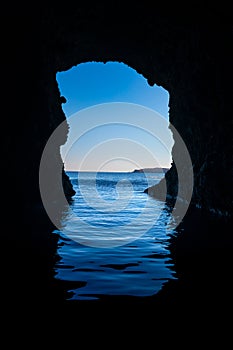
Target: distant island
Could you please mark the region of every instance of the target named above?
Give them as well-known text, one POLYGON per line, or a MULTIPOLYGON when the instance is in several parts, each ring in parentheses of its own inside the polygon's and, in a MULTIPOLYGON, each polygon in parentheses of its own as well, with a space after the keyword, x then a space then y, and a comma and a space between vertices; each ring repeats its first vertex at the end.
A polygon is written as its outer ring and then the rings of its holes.
POLYGON ((136 169, 131 172, 134 173, 143 173, 141 172, 148 173, 165 173, 170 169, 168 168, 162 168, 157 167, 153 168, 150 168, 136 169))

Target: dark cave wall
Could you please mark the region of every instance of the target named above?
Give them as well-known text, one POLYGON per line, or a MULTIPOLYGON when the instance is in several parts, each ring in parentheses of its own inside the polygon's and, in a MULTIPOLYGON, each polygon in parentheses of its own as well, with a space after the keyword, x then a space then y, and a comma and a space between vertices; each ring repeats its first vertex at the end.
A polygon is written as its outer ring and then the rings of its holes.
MULTIPOLYGON (((42 208, 38 183, 38 172, 41 154, 50 134, 65 117, 62 108, 62 103, 56 81, 56 72, 66 70, 77 64, 88 61, 99 61, 106 62, 112 60, 126 63, 145 77, 150 85, 162 85, 170 94, 169 111, 171 123, 175 126, 184 140, 192 158, 195 181, 193 204, 223 214, 231 213, 232 187, 232 113, 231 109, 232 89, 231 85, 232 75, 232 51, 231 20, 226 12, 217 11, 212 8, 188 11, 187 16, 174 16, 171 9, 164 12, 156 3, 149 8, 139 4, 128 10, 123 11, 120 5, 114 5, 114 9, 100 4, 89 7, 83 3, 72 9, 60 8, 44 8, 35 16, 18 15, 9 19, 9 24, 15 25, 16 30, 12 32, 10 37, 5 37, 3 56, 5 65, 11 73, 11 79, 6 73, 4 82, 8 92, 4 100, 5 105, 10 106, 12 118, 15 126, 10 138, 5 132, 4 143, 7 152, 3 161, 8 164, 8 177, 13 183, 15 168, 19 169, 18 178, 22 186, 13 189, 22 200, 22 210, 27 223, 29 212, 42 208), (219 26, 219 15, 224 19, 223 24, 219 26), (9 164, 9 159, 14 159, 14 163, 9 164)), ((166 174, 169 179, 168 188, 172 191, 173 178, 172 171, 166 174)), ((59 164, 60 160, 59 148, 55 157, 59 164)), ((65 180, 66 186, 71 191, 69 181, 65 180)), ((4 127, 6 131, 9 127, 9 120, 4 127)), ((9 197, 7 204, 11 205, 9 197)))
MULTIPOLYGON (((225 217, 232 212, 232 143, 232 20, 227 9, 214 8, 213 4, 205 9, 202 3, 201 9, 188 4, 187 15, 176 16, 167 5, 164 11, 155 3, 148 5, 137 3, 129 10, 115 7, 120 5, 112 4, 108 7, 99 4, 92 5, 80 3, 71 9, 64 7, 34 9, 30 16, 23 11, 14 12, 13 6, 1 22, 1 57, 2 63, 1 82, 4 92, 1 101, 2 152, 3 184, 1 189, 4 195, 2 217, 7 220, 8 228, 2 230, 2 243, 5 266, 2 272, 2 278, 7 296, 12 295, 11 300, 19 299, 21 291, 27 296, 33 290, 38 290, 38 299, 42 298, 43 286, 47 279, 53 277, 53 265, 56 258, 57 236, 51 234, 53 227, 43 208, 40 197, 38 173, 42 151, 51 133, 65 117, 62 108, 62 103, 56 81, 56 72, 66 70, 79 63, 89 61, 122 61, 135 69, 147 79, 149 84, 162 85, 170 94, 170 120, 182 136, 191 155, 195 179, 193 203, 201 208, 218 213, 225 217), (25 281, 26 288, 19 290, 15 286, 23 286, 25 281)), ((169 192, 173 191, 175 177, 172 170, 167 173, 169 192)), ((220 224, 221 233, 216 235, 216 252, 218 252, 220 239, 224 240, 224 232, 220 224)), ((59 146, 54 157, 61 165, 59 146)), ((200 227, 200 241, 199 248, 203 243, 202 232, 200 227)), ((71 191, 69 181, 64 180, 69 191, 71 191)), ((188 252, 186 245, 180 250, 188 252)), ((212 230, 208 236, 212 240, 212 230)), ((195 228, 191 235, 196 235, 195 228)))
MULTIPOLYGON (((126 63, 147 79, 150 85, 157 84, 167 89, 170 95, 169 110, 170 120, 182 137, 188 149, 193 163, 194 179, 194 188, 192 202, 197 207, 225 216, 231 215, 232 183, 232 143, 231 130, 232 126, 231 109, 231 74, 232 48, 230 26, 227 22, 220 28, 216 24, 216 17, 210 17, 207 21, 197 18, 184 22, 169 17, 136 12, 129 18, 128 13, 118 13, 121 18, 120 27, 117 18, 100 8, 95 13, 93 9, 83 14, 79 12, 59 17, 52 15, 53 21, 45 21, 44 25, 46 36, 46 47, 43 53, 48 56, 53 72, 66 70, 77 64, 88 61, 118 61, 126 63)), ((173 195, 175 186, 174 168, 166 174, 168 190, 173 195)), ((53 102, 57 105, 57 97, 53 96, 53 102)), ((175 143, 173 153, 177 152, 175 143)))

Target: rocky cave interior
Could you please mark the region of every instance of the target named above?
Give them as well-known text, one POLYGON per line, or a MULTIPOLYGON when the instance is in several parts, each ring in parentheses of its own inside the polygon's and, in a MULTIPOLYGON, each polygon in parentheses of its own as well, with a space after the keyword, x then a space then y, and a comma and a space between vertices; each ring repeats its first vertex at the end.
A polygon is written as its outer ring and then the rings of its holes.
MULTIPOLYGON (((52 227, 41 203, 38 182, 38 172, 42 151, 51 133, 65 118, 62 108, 65 99, 60 94, 56 78, 56 72, 65 71, 78 64, 91 61, 102 62, 115 61, 127 64, 145 77, 150 85, 156 84, 165 88, 170 94, 169 109, 170 121, 180 133, 188 149, 193 163, 194 183, 192 206, 202 218, 206 218, 206 228, 195 227, 197 239, 190 232, 192 244, 187 243, 184 238, 176 241, 174 250, 177 266, 182 259, 192 261, 201 256, 202 236, 212 239, 208 219, 210 214, 222 222, 230 223, 232 211, 232 98, 232 49, 231 18, 227 12, 219 13, 214 5, 209 9, 195 7, 185 16, 173 16, 172 11, 166 11, 157 4, 147 7, 139 4, 122 10, 121 5, 107 6, 97 4, 90 6, 81 3, 73 8, 44 8, 39 16, 16 16, 8 19, 19 25, 17 29, 6 42, 14 44, 7 46, 7 62, 14 77, 15 104, 11 102, 11 97, 7 96, 5 101, 10 107, 15 127, 10 138, 6 134, 4 141, 7 146, 8 181, 15 181, 15 169, 20 169, 18 176, 19 188, 13 189, 21 202, 17 223, 22 223, 23 230, 20 239, 27 247, 29 240, 32 244, 29 250, 33 252, 33 257, 25 259, 26 266, 29 260, 32 270, 28 275, 28 279, 35 280, 35 288, 40 289, 40 299, 50 293, 44 288, 56 254, 56 239, 49 236, 52 227), (221 26, 216 25, 219 15, 226 19, 221 26), (14 159, 14 164, 9 163, 9 159, 14 159), (23 118, 16 118, 20 114, 23 118)), ((223 229, 220 234, 213 235, 214 244, 209 244, 215 253, 221 241, 223 246, 229 248, 229 236, 223 229)), ((168 191, 172 192, 176 179, 174 166, 166 175, 168 191)), ((4 233, 4 240, 9 244, 15 241, 18 248, 19 235, 13 233, 10 238, 4 233)), ((64 178, 64 188, 68 197, 73 194, 68 178, 64 178)), ((55 157, 61 163, 59 145, 55 157)), ((12 86, 7 75, 8 88, 12 90, 12 86)), ((172 152, 177 152, 175 143, 172 152)), ((8 197, 8 208, 12 200, 8 197)), ((190 270, 191 262, 186 264, 190 270)), ((203 238, 203 245, 208 244, 203 238)), ((51 293, 56 293, 54 286, 51 293)))

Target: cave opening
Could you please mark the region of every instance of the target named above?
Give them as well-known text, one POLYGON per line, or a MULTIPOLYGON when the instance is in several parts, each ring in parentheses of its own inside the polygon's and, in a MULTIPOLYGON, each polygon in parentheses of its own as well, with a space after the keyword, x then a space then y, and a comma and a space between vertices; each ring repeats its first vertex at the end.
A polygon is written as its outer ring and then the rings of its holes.
POLYGON ((67 171, 75 171, 79 170, 94 171, 98 169, 104 171, 132 171, 136 169, 160 168, 170 169, 172 160, 171 152, 174 141, 171 130, 169 128, 169 92, 156 84, 150 86, 142 74, 138 74, 134 69, 124 63, 115 61, 99 62, 88 62, 79 64, 66 71, 57 72, 56 77, 61 95, 65 98, 62 108, 69 124, 69 134, 73 132, 73 145, 75 140, 75 145, 69 153, 66 146, 61 146, 61 155, 67 171), (92 147, 96 149, 98 145, 111 139, 112 143, 106 143, 106 147, 99 148, 102 153, 108 153, 110 159, 112 151, 112 159, 105 164, 98 164, 97 157, 101 162, 101 156, 96 153, 94 161, 93 158, 81 169, 82 160, 92 147), (154 135, 148 127, 153 120, 153 112, 167 121, 161 126, 157 125, 158 135, 154 135), (80 130, 80 124, 88 124, 88 118, 92 118, 93 127, 81 135, 75 134, 73 129, 80 130), (115 147, 122 150, 114 160, 115 147), (159 133, 166 133, 166 145, 162 139, 159 133), (112 142, 118 138, 118 143, 112 142), (144 151, 140 151, 140 144, 144 151), (124 152, 128 145, 128 151, 124 152), (126 138, 129 143, 126 145, 126 138), (137 123, 140 118, 141 122, 137 123))
POLYGON ((163 242, 167 241, 167 216, 164 211, 166 192, 162 200, 156 200, 143 191, 148 187, 161 182, 172 163, 171 153, 174 142, 172 132, 169 127, 169 94, 167 90, 154 84, 149 85, 147 80, 135 70, 122 62, 109 61, 105 62, 89 62, 78 64, 69 70, 57 72, 56 77, 62 101, 62 108, 69 126, 67 142, 60 147, 64 169, 70 180, 75 192, 68 213, 64 215, 61 230, 56 231, 59 235, 58 249, 59 263, 55 268, 55 278, 64 281, 71 278, 76 281, 83 280, 87 283, 74 291, 72 298, 76 300, 93 300, 98 298, 97 294, 117 295, 123 293, 134 296, 151 296, 162 287, 161 274, 165 280, 176 278, 167 264, 168 255, 163 242), (153 247, 161 257, 152 261, 146 257, 146 252, 153 247), (111 278, 111 287, 109 283, 109 268, 115 271, 111 278), (126 274, 134 283, 125 283, 126 274), (151 278, 143 279, 144 272, 150 274, 151 278), (69 266, 75 266, 75 273, 70 270, 69 266), (142 264, 138 262, 139 258, 143 260, 142 264), (80 263, 84 268, 79 269, 80 263), (133 284, 139 286, 134 289, 133 284), (100 271, 97 277, 96 270, 100 271), (66 244, 68 238, 70 243, 66 244))

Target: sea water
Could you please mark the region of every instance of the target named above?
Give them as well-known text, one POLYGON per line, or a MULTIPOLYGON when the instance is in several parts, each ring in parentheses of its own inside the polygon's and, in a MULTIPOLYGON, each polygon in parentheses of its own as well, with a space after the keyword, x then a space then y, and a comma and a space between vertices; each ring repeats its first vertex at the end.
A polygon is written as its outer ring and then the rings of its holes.
POLYGON ((170 236, 174 234, 173 230, 169 224, 171 218, 164 201, 160 201, 150 197, 144 191, 147 187, 157 183, 166 175, 162 173, 123 172, 67 172, 76 193, 70 206, 72 215, 64 216, 62 229, 52 232, 59 236, 58 249, 58 254, 60 258, 55 267, 56 279, 67 281, 80 282, 80 287, 72 290, 70 299, 86 300, 97 299, 103 296, 133 296, 142 297, 155 295, 169 279, 176 279, 168 247, 170 236))

